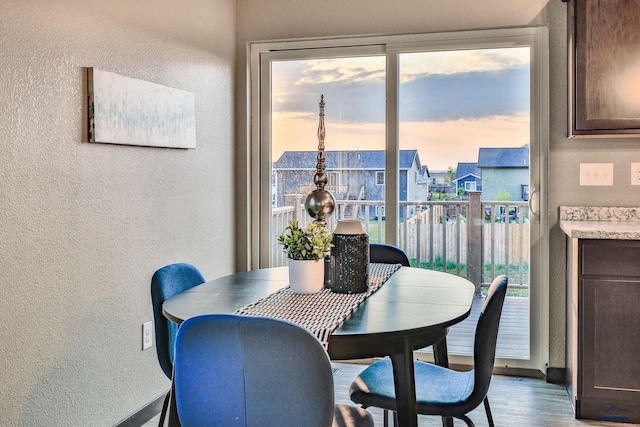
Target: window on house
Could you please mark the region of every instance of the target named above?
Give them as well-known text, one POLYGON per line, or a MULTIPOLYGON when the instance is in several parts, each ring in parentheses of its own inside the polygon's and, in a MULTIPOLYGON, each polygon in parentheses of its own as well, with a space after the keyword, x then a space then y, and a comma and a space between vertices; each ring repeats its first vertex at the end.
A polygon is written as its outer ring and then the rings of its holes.
POLYGON ((472 182, 466 182, 464 183, 465 189, 465 191, 476 191, 477 187, 477 183, 474 181, 472 182))
POLYGON ((376 185, 385 185, 385 172, 383 171, 377 171, 376 174, 376 185))
POLYGON ((328 181, 327 185, 332 186, 339 186, 340 184, 340 172, 326 172, 327 177, 328 181))

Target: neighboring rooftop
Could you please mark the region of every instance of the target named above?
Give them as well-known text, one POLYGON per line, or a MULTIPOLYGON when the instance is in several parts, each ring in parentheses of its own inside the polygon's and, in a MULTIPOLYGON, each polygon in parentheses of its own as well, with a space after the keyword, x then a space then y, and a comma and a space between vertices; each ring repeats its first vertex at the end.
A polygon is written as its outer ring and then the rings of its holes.
POLYGON ((479 168, 477 163, 466 163, 460 162, 462 163, 458 163, 456 171, 456 179, 453 181, 458 181, 458 180, 468 176, 473 176, 477 178, 481 178, 481 172, 479 168))
POLYGON ((518 147, 516 148, 480 148, 479 151, 477 167, 481 168, 529 168, 529 147, 518 147))
MULTIPOLYGON (((361 151, 325 151, 325 160, 326 170, 358 169, 379 170, 385 170, 385 150, 363 150, 361 151)), ((282 155, 273 165, 273 169, 315 169, 317 161, 317 151, 286 151, 282 155)), ((417 161, 419 168, 422 168, 418 155, 417 150, 400 150, 399 155, 399 169, 410 169, 414 161, 417 161)))

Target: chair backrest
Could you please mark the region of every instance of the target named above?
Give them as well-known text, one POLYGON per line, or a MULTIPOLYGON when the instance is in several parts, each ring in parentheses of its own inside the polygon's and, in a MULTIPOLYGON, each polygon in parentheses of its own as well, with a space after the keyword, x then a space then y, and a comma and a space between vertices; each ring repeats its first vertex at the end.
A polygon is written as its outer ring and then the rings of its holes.
POLYGON ((411 266, 408 258, 404 251, 397 247, 386 244, 370 244, 370 262, 373 263, 402 264, 404 266, 411 266))
POLYGON ((162 312, 162 305, 165 300, 176 294, 205 282, 204 278, 198 269, 192 265, 184 263, 176 263, 168 265, 157 270, 154 274, 151 281, 151 294, 154 317, 156 349, 159 363, 163 371, 168 378, 172 377, 174 347, 177 325, 165 318, 162 312))
POLYGON ((474 407, 480 404, 485 397, 488 391, 494 366, 497 338, 500 320, 508 283, 508 278, 504 275, 500 275, 493 280, 490 286, 476 327, 474 349, 474 377, 475 381, 474 388, 469 400, 475 400, 474 407))
POLYGON ((177 336, 174 375, 175 406, 182 427, 207 425, 228 426, 331 426, 334 414, 334 387, 330 361, 324 348, 318 339, 305 329, 292 323, 272 318, 216 314, 199 316, 188 319, 182 323, 177 336))

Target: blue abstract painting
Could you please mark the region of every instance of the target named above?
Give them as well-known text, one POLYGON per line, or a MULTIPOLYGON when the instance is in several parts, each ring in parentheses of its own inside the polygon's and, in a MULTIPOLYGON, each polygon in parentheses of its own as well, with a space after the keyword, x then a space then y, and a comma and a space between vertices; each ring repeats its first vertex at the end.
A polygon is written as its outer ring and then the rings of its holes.
POLYGON ((195 103, 195 95, 190 92, 101 70, 92 67, 87 69, 88 107, 88 141, 93 142, 145 146, 180 148, 196 148, 195 103))

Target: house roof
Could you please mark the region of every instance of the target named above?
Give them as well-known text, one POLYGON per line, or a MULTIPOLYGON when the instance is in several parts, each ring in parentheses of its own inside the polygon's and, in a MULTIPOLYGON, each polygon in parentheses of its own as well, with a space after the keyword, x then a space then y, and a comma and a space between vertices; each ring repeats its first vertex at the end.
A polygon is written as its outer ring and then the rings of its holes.
POLYGON ((426 165, 423 165, 418 172, 418 176, 416 180, 417 185, 418 184, 424 184, 428 183, 428 179, 430 175, 429 171, 426 165))
POLYGON ((516 148, 479 148, 478 162, 477 164, 479 168, 529 168, 529 147, 518 147, 516 148))
POLYGON ((481 178, 481 172, 479 168, 477 163, 464 163, 460 162, 457 166, 456 173, 456 177, 453 181, 458 181, 464 177, 473 176, 477 178, 481 178))
MULTIPOLYGON (((325 151, 325 160, 326 170, 362 169, 373 170, 385 170, 385 150, 364 150, 356 151, 325 151)), ((317 160, 317 151, 285 151, 282 155, 273 165, 273 170, 282 169, 315 169, 317 160)), ((399 165, 400 169, 410 169, 415 160, 419 168, 422 168, 419 158, 417 150, 400 150, 399 155, 399 165)))

